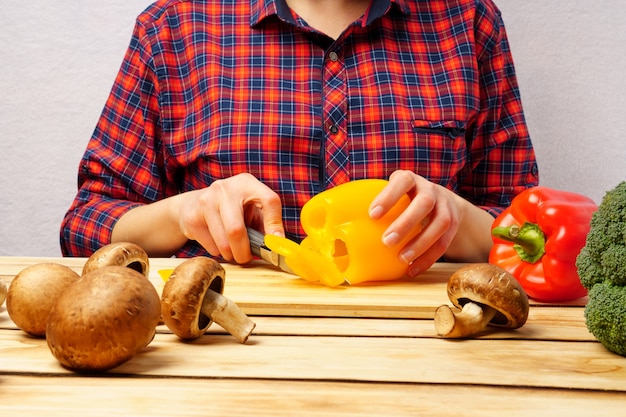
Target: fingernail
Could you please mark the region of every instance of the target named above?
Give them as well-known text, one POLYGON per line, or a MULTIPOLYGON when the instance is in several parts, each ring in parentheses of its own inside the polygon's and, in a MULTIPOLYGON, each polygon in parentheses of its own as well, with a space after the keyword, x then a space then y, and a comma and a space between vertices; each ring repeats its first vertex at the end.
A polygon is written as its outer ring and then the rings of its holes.
POLYGON ((393 232, 383 237, 383 242, 386 246, 391 247, 395 245, 399 241, 399 237, 398 233, 394 232, 393 232))
POLYGON ((421 272, 420 268, 417 267, 413 265, 412 265, 408 268, 407 275, 411 278, 418 276, 421 272))
POLYGON ((400 258, 404 263, 409 264, 414 260, 415 256, 415 252, 412 250, 405 250, 400 256, 400 258))
POLYGON ((382 214, 383 210, 382 206, 378 205, 376 206, 374 206, 369 212, 369 214, 370 218, 374 219, 378 219, 382 214))

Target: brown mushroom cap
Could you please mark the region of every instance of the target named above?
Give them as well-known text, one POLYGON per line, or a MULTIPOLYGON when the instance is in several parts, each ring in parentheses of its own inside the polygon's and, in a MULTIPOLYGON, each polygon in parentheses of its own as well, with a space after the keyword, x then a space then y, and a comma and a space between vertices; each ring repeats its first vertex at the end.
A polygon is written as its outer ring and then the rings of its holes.
POLYGON ((526 293, 519 283, 510 273, 495 265, 484 263, 470 264, 460 268, 450 277, 447 287, 448 297, 456 307, 461 308, 468 302, 473 302, 482 306, 489 306, 497 311, 489 323, 490 325, 511 328, 518 328, 524 325, 527 319, 529 311, 529 301, 526 293))
POLYGON ((149 273, 149 259, 147 254, 142 247, 136 244, 128 242, 119 242, 106 245, 94 252, 86 261, 83 268, 82 275, 99 268, 106 266, 124 266, 141 273, 147 277, 149 273))
POLYGON ((245 342, 256 325, 232 301, 222 295, 225 283, 225 272, 222 266, 215 260, 207 257, 196 257, 188 259, 176 267, 163 288, 161 300, 161 309, 162 320, 171 331, 179 337, 186 340, 198 338, 207 330, 214 321, 238 339, 241 343, 245 342))
POLYGON ((187 260, 176 267, 165 284, 162 293, 161 303, 162 307, 162 318, 167 327, 178 336, 183 339, 192 339, 200 337, 212 324, 212 318, 201 313, 201 306, 208 289, 220 294, 223 293, 225 282, 225 269, 216 261, 207 257, 195 257, 187 260))
POLYGON ((48 315, 58 297, 66 291, 68 287, 79 279, 79 275, 73 270, 67 266, 55 263, 40 263, 25 268, 16 275, 9 286, 6 302, 6 306, 9 316, 20 329, 34 336, 44 336, 48 315))
POLYGON ((58 298, 49 316, 46 332, 47 343, 54 357, 65 367, 78 371, 104 371, 115 367, 125 362, 150 343, 154 337, 160 316, 160 298, 153 284, 141 273, 122 266, 106 266, 87 273, 58 298))

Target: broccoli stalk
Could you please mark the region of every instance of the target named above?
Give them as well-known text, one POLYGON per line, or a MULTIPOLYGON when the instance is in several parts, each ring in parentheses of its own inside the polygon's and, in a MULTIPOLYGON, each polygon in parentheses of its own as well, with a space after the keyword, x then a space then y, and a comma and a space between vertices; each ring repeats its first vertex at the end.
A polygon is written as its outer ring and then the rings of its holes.
POLYGON ((593 214, 585 244, 576 259, 576 265, 581 282, 589 291, 587 304, 585 308, 585 317, 588 330, 609 350, 626 357, 626 181, 623 181, 614 188, 606 193, 596 212, 593 214))

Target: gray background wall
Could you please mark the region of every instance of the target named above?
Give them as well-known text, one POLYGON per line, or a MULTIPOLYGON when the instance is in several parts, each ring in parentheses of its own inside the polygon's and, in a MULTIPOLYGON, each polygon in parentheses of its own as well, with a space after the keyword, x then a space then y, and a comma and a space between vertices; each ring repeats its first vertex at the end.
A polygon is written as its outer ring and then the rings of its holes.
MULTIPOLYGON (((3 2, 0 19, 0 255, 31 256, 59 256, 58 231, 61 220, 75 193, 77 165, 113 82, 129 40, 135 18, 151 0, 62 0, 56 1, 30 0, 21 2, 3 2)), ((626 40, 626 3, 622 0, 495 0, 503 13, 515 60, 528 123, 538 156, 543 185, 586 194, 598 202, 607 190, 626 178, 626 40)))

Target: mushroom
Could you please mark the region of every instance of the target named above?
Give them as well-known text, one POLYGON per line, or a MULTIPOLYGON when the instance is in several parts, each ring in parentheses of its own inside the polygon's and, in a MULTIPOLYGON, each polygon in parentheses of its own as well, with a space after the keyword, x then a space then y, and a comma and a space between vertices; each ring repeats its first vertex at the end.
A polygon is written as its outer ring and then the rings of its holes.
POLYGON ((58 298, 49 315, 46 331, 47 344, 54 357, 65 367, 77 371, 105 371, 120 365, 130 359, 151 342, 155 335, 160 315, 160 298, 153 284, 142 274, 132 269, 120 266, 106 266, 85 274, 58 298))
POLYGON ((149 259, 147 254, 142 247, 136 244, 128 242, 117 242, 103 246, 97 250, 88 258, 83 267, 82 275, 99 268, 112 265, 119 266, 124 266, 133 269, 147 277, 149 273, 149 259))
POLYGON ((35 336, 41 336, 45 335, 46 326, 48 315, 58 297, 66 291, 68 287, 79 279, 79 275, 69 267, 61 264, 45 262, 32 265, 19 272, 12 281, 7 292, 6 306, 9 316, 17 326, 25 332, 35 336))
POLYGON ((481 331, 488 325, 497 326, 515 329, 524 325, 527 319, 529 311, 529 304, 527 294, 515 278, 508 272, 497 266, 485 263, 465 265, 460 268, 450 277, 447 287, 448 296, 456 308, 454 309, 446 305, 439 306, 435 312, 434 323, 438 335, 447 338, 462 338, 471 336, 481 331))
POLYGON ((168 328, 181 339, 188 340, 198 338, 208 329, 212 322, 216 322, 236 338, 241 343, 245 343, 256 324, 248 318, 233 301, 222 295, 225 283, 225 271, 221 265, 213 259, 206 257, 195 257, 186 260, 175 268, 165 285, 162 292, 161 303, 162 309, 161 313, 163 321, 168 328))
POLYGON ((7 287, 3 280, 0 277, 0 307, 2 306, 6 298, 7 294, 7 287))

